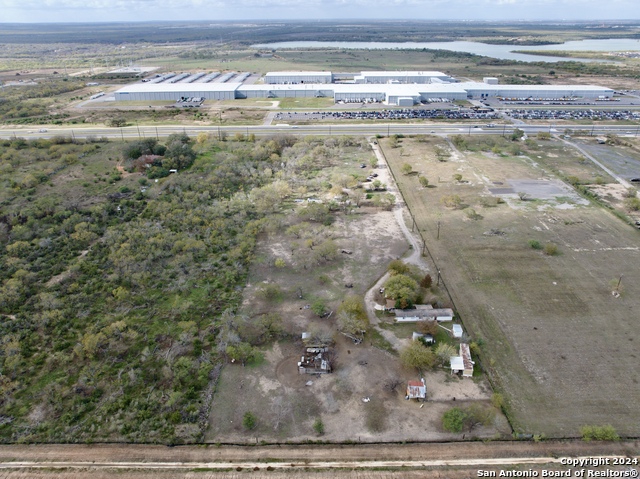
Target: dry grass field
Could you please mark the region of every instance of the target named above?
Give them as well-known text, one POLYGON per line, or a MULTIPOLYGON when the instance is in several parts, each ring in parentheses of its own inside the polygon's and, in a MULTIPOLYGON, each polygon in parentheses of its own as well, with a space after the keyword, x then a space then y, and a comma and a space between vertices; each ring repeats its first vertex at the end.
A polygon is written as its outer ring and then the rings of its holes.
POLYGON ((387 140, 380 140, 404 196, 452 294, 458 313, 475 340, 482 339, 483 365, 508 400, 510 415, 515 431, 557 437, 577 436, 582 425, 611 424, 623 435, 638 436, 640 426, 633 418, 640 417, 640 374, 637 367, 639 338, 637 324, 640 308, 640 233, 600 207, 590 205, 573 193, 562 192, 556 199, 537 199, 534 191, 523 202, 516 194, 506 195, 502 204, 494 205, 489 189, 509 187, 508 180, 556 180, 546 162, 553 160, 553 167, 584 179, 607 176, 555 141, 525 149, 526 157, 486 152, 459 151, 435 136, 422 142, 403 138, 398 148, 391 148, 387 140), (421 187, 417 175, 402 175, 401 166, 407 163, 430 180, 429 188, 421 187), (557 246, 558 255, 546 255, 528 243, 532 240, 557 246), (442 197, 460 196, 460 207, 445 207, 442 197), (438 144, 452 155, 438 162, 433 147, 438 144), (622 274, 621 295, 618 299, 611 294, 622 274), (462 175, 461 182, 452 177, 462 175))

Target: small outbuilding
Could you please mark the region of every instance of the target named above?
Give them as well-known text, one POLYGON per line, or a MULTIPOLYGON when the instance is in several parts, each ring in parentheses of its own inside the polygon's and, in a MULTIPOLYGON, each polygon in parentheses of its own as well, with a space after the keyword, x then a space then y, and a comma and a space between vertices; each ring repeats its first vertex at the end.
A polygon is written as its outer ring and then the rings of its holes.
POLYGON ((461 373, 463 377, 472 377, 474 368, 474 361, 472 361, 471 356, 469 345, 466 343, 460 343, 459 356, 454 356, 450 358, 450 362, 451 372, 455 374, 459 374, 461 373))
POLYGON ((453 324, 452 329, 452 333, 454 338, 461 338, 463 334, 463 329, 461 325, 457 324, 453 324))
POLYGON ((410 399, 416 399, 426 401, 426 385, 423 377, 420 381, 409 381, 407 387, 405 399, 409 400, 410 399))

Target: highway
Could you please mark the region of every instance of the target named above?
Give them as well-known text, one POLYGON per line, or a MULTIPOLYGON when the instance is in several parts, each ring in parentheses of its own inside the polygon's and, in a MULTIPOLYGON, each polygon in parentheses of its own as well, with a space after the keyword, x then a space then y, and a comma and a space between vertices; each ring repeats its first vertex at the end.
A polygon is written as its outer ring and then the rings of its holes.
POLYGON ((305 136, 314 135, 381 135, 386 136, 394 134, 412 135, 429 134, 446 135, 511 134, 515 128, 521 129, 528 135, 534 135, 539 132, 562 134, 566 129, 586 131, 595 136, 610 134, 637 136, 640 130, 639 126, 619 125, 602 125, 596 126, 573 124, 566 124, 561 126, 520 124, 516 125, 498 125, 489 128, 484 124, 437 124, 417 122, 418 123, 374 123, 344 124, 282 125, 221 126, 171 125, 155 126, 137 125, 120 128, 81 126, 50 127, 45 130, 10 127, 0 129, 0 138, 7 139, 18 137, 27 139, 48 138, 59 135, 82 139, 89 137, 106 137, 110 139, 161 138, 177 133, 185 133, 192 137, 202 133, 216 135, 221 138, 225 135, 231 137, 237 134, 261 136, 288 134, 305 136))

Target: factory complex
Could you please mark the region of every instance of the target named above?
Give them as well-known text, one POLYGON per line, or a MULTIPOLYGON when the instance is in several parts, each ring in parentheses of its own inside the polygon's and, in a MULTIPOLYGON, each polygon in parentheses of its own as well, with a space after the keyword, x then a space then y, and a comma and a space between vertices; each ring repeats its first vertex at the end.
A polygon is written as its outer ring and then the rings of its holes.
POLYGON ((375 102, 398 106, 411 106, 422 103, 475 99, 479 100, 490 98, 564 100, 587 99, 611 99, 614 93, 613 89, 591 85, 500 85, 497 78, 487 77, 481 82, 459 82, 442 72, 428 71, 378 71, 353 74, 322 72, 269 72, 257 83, 247 83, 250 73, 190 73, 158 75, 124 87, 115 92, 115 101, 176 101, 183 98, 196 97, 215 100, 226 100, 260 98, 321 97, 333 98, 336 103, 375 102))

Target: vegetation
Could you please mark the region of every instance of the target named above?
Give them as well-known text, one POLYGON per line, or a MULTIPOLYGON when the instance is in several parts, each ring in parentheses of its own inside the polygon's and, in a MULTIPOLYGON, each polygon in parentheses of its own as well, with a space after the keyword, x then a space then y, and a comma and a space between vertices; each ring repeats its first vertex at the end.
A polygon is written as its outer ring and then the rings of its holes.
POLYGON ((422 371, 432 368, 436 363, 436 356, 432 350, 424 345, 419 341, 412 341, 411 343, 400 351, 400 360, 404 367, 413 368, 422 371))
POLYGON ((494 421, 496 413, 495 409, 475 403, 463 408, 457 407, 451 408, 443 414, 442 423, 444 430, 451 432, 462 432, 465 428, 468 432, 480 425, 488 426, 494 421))
POLYGON ((257 418, 252 412, 248 411, 244 414, 242 423, 243 427, 247 430, 252 430, 256 428, 257 424, 257 418))
MULTIPOLYGON (((178 134, 161 143, 151 139, 121 144, 58 138, 29 141, 18 139, 0 142, 0 315, 2 383, 0 441, 116 441, 181 443, 198 440, 206 427, 210 401, 222 364, 233 362, 229 367, 249 366, 261 357, 258 347, 282 336, 281 317, 271 313, 241 315, 238 309, 258 234, 268 226, 267 217, 286 205, 291 189, 281 172, 286 167, 289 180, 295 184, 299 175, 311 175, 338 156, 331 149, 360 148, 359 140, 269 138, 253 142, 232 142, 206 138, 197 142, 178 134), (159 178, 158 182, 147 179, 155 165, 139 173, 135 158, 149 152, 160 155, 158 169, 178 168, 178 173, 159 178), (326 148, 325 159, 311 152, 317 147, 326 148)), ((333 214, 325 204, 299 209, 299 257, 316 265, 336 260, 336 244, 323 230, 333 214)), ((264 299, 277 302, 284 292, 276 282, 263 285, 264 299)), ((362 308, 348 301, 343 308, 345 313, 360 321, 362 308)), ((283 267, 305 268, 298 262, 283 267)))
POLYGON ((385 284, 385 294, 389 297, 395 300, 398 308, 405 309, 411 307, 416 302, 419 291, 419 285, 413 278, 404 274, 395 274, 385 284))
POLYGON ((597 441, 616 441, 620 440, 620 436, 617 433, 614 427, 610 425, 603 426, 584 426, 580 429, 580 433, 583 440, 587 442, 594 440, 597 441))
POLYGON ((315 432, 319 435, 323 435, 325 431, 325 429, 324 424, 320 418, 318 418, 314 421, 313 426, 313 428, 315 432))

